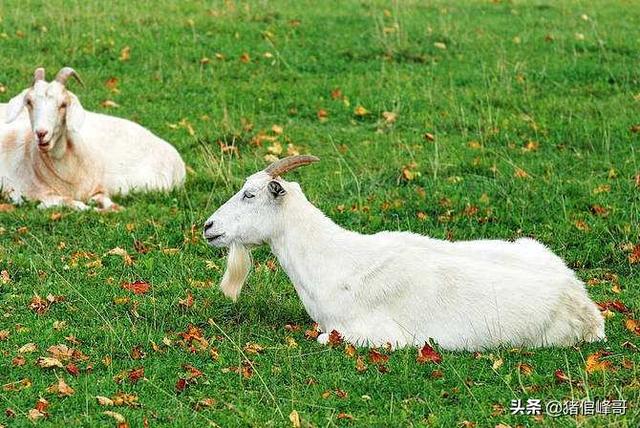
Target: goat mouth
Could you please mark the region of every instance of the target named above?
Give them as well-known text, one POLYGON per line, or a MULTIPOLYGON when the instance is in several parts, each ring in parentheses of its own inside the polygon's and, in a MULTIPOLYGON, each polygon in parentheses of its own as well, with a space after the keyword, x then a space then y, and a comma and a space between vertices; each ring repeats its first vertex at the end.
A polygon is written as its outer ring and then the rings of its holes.
POLYGON ((221 234, 215 234, 211 236, 205 236, 206 240, 210 243, 211 243, 219 239, 220 238, 226 234, 222 233, 219 233, 221 234))
POLYGON ((38 141, 38 148, 41 150, 48 150, 50 147, 50 141, 48 140, 46 141, 38 141))

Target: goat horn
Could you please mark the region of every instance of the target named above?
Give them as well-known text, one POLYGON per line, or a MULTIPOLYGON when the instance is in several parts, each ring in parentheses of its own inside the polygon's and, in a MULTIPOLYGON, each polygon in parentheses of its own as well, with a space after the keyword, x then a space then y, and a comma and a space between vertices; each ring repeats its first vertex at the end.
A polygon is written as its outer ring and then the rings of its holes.
POLYGON ((68 80, 72 75, 84 88, 84 84, 74 69, 70 67, 63 67, 58 73, 55 79, 55 80, 65 86, 68 80))
POLYGON ((274 162, 267 167, 264 171, 272 177, 276 177, 281 175, 287 172, 302 166, 317 162, 320 160, 318 157, 310 155, 298 155, 296 156, 290 156, 279 160, 274 162))
POLYGON ((45 69, 41 67, 40 67, 36 69, 34 73, 33 83, 35 84, 35 82, 44 80, 45 76, 45 69))

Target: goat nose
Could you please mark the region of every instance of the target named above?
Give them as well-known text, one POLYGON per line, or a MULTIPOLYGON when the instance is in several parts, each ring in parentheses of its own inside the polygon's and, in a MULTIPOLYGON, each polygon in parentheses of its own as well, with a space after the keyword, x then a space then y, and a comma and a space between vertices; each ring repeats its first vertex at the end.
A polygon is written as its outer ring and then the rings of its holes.
POLYGON ((47 132, 49 131, 40 129, 36 131, 36 134, 39 140, 43 140, 46 136, 49 133, 47 132))
POLYGON ((204 228, 204 232, 207 232, 213 225, 213 221, 211 220, 209 220, 205 223, 204 228))

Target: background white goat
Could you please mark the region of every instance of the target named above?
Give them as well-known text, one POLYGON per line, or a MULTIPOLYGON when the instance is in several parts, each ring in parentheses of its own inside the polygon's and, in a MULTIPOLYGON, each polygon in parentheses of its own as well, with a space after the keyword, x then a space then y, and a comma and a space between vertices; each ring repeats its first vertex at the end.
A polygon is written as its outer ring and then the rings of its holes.
POLYGON ((168 190, 183 183, 185 176, 185 165, 175 148, 136 123, 120 118, 85 111, 76 96, 66 88, 67 81, 72 76, 80 80, 74 69, 64 67, 53 82, 46 82, 44 69, 39 68, 35 71, 33 84, 12 99, 0 111, 6 125, 0 127, 0 191, 7 194, 13 202, 19 203, 25 198, 41 201, 41 207, 66 205, 80 209, 87 209, 86 201, 94 201, 103 209, 118 208, 109 198, 117 193, 123 195, 133 190, 168 190))
POLYGON ((603 317, 588 296, 583 284, 558 256, 533 239, 523 238, 513 242, 490 240, 448 242, 406 232, 382 232, 372 235, 363 235, 340 228, 308 201, 297 183, 284 181, 280 176, 291 169, 319 160, 311 156, 297 156, 284 159, 249 177, 242 189, 214 213, 204 225, 204 236, 212 246, 230 248, 228 264, 221 286, 224 293, 235 301, 251 267, 248 247, 268 243, 289 276, 309 315, 317 321, 323 333, 317 340, 326 344, 330 330, 338 330, 348 342, 368 346, 379 346, 389 343, 396 347, 422 344, 432 338, 444 348, 452 350, 477 350, 501 345, 514 346, 567 346, 582 341, 595 341, 605 338, 603 317))

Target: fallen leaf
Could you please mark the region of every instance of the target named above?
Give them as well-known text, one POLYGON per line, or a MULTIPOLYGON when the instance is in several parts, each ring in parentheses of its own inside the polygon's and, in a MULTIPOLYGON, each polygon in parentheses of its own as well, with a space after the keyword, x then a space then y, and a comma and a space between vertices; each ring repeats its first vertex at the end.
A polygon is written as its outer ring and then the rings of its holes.
POLYGON ((381 353, 374 348, 371 348, 368 355, 371 362, 372 363, 378 365, 386 364, 389 360, 389 356, 381 353))
POLYGON ((21 355, 20 355, 13 358, 12 361, 13 366, 18 367, 24 366, 26 363, 26 359, 21 355))
POLYGON ((66 368, 67 372, 73 376, 78 376, 79 374, 79 370, 77 366, 73 363, 69 363, 65 368, 66 368))
POLYGON ((358 105, 354 110, 354 114, 359 117, 363 117, 368 115, 370 112, 364 107, 362 105, 358 105))
POLYGON ((304 334, 306 338, 312 340, 317 339, 318 335, 319 337, 318 324, 314 323, 311 329, 307 329, 304 334))
POLYGON ((216 403, 217 402, 215 399, 211 398, 205 398, 200 400, 195 404, 194 409, 194 410, 199 411, 203 409, 204 408, 209 408, 213 407, 216 403))
POLYGON ((356 356, 357 354, 356 348, 351 344, 347 344, 345 347, 345 353, 348 357, 352 358, 356 356))
POLYGON ((514 171, 514 177, 523 179, 525 178, 529 178, 529 174, 521 168, 517 167, 516 167, 514 171))
POLYGON ((96 396, 96 399, 99 405, 104 406, 113 406, 114 404, 113 400, 110 399, 110 398, 102 396, 96 396))
POLYGON ((240 61, 246 64, 247 62, 248 64, 251 60, 250 55, 248 53, 244 52, 240 57, 240 61))
POLYGON ((34 422, 46 416, 46 414, 36 409, 30 409, 28 413, 28 419, 34 422))
POLYGON ((386 123, 391 124, 396 122, 397 118, 397 114, 398 113, 385 111, 385 112, 382 113, 382 115, 386 123))
POLYGON ((136 281, 132 283, 122 283, 121 286, 125 290, 133 292, 136 295, 142 295, 146 293, 150 290, 150 284, 144 281, 136 281))
POLYGON ((424 138, 429 141, 435 141, 435 137, 434 134, 428 132, 424 134, 424 138))
POLYGON ((630 264, 635 264, 640 263, 640 243, 635 245, 633 249, 629 255, 628 258, 630 264))
POLYGON ((61 397, 74 395, 75 390, 66 383, 63 378, 59 378, 57 383, 50 386, 47 391, 51 393, 56 394, 61 397))
POLYGON ((187 309, 191 308, 194 304, 194 300, 193 296, 191 292, 187 292, 187 296, 183 299, 179 299, 179 306, 185 309, 187 309))
POLYGON ((526 376, 530 376, 533 372, 534 371, 532 366, 530 364, 526 363, 518 363, 517 367, 521 374, 525 375, 526 376))
POLYGON ((631 332, 635 334, 640 336, 640 322, 634 319, 628 318, 625 322, 625 327, 631 332))
POLYGON ((50 303, 48 300, 44 299, 38 295, 37 294, 30 300, 29 307, 30 309, 35 312, 39 314, 43 314, 44 313, 49 309, 50 303))
POLYGON ((585 221, 581 220, 576 220, 574 224, 575 226, 578 230, 586 232, 590 230, 590 228, 588 224, 585 221))
POLYGON ((433 46, 439 49, 444 50, 448 49, 447 48, 447 45, 445 43, 441 42, 434 42, 433 46))
POLYGON ((345 391, 338 388, 334 391, 337 397, 344 399, 348 397, 348 393, 345 391))
POLYGON ((438 364, 442 362, 442 356, 432 347, 428 343, 424 343, 426 344, 418 351, 418 354, 416 360, 419 364, 423 364, 429 362, 438 364))
MULTIPOLYGON (((112 418, 119 424, 126 424, 126 420, 123 415, 119 413, 111 411, 104 411, 103 414, 112 418)), ((121 428, 120 426, 117 428, 121 428)))
POLYGON ((570 378, 560 369, 558 369, 554 372, 554 376, 558 383, 570 382, 570 378))
POLYGON ((601 217, 607 217, 609 213, 608 209, 598 204, 595 204, 590 207, 591 212, 595 215, 601 217))
POLYGON ((337 347, 341 344, 343 340, 341 335, 338 331, 334 330, 332 330, 329 335, 328 344, 333 347, 337 347))
POLYGON ((320 121, 322 122, 326 121, 329 115, 327 111, 324 109, 319 109, 317 112, 317 116, 320 121))
POLYGON ((357 372, 361 373, 365 372, 368 368, 364 361, 364 359, 360 356, 358 356, 356 360, 356 362, 355 367, 357 372))
POLYGON ((601 311, 606 310, 615 310, 615 311, 628 316, 631 312, 629 308, 620 300, 612 300, 614 301, 609 300, 609 301, 598 302, 597 305, 601 311))
POLYGON ((27 343, 18 349, 18 353, 22 354, 35 352, 37 349, 37 345, 34 343, 27 343))
POLYGON ((175 386, 177 393, 179 393, 183 392, 188 385, 188 383, 187 379, 183 378, 179 378, 177 381, 175 386))
POLYGON ((299 428, 301 427, 301 423, 299 414, 296 410, 292 410, 292 411, 289 415, 289 419, 292 424, 292 428, 299 428))
POLYGON ((11 204, 1 203, 0 206, 0 212, 4 213, 5 212, 11 212, 15 210, 15 206, 11 204))
POLYGON ((141 405, 138 401, 138 396, 121 392, 119 392, 110 398, 113 400, 115 406, 121 406, 138 407, 141 405))
POLYGON ((42 368, 64 368, 64 367, 61 361, 56 358, 48 357, 39 357, 36 362, 36 364, 42 368))
POLYGON ((131 50, 129 46, 125 46, 121 51, 120 53, 119 60, 122 61, 128 61, 130 58, 131 50))
POLYGON ((264 351, 264 347, 256 343, 247 343, 244 348, 244 352, 251 354, 258 354, 264 351))
POLYGON ((613 369, 613 365, 611 361, 606 360, 602 362, 601 358, 605 356, 611 355, 611 353, 602 350, 588 356, 586 361, 585 368, 586 373, 593 373, 601 371, 609 371, 613 369))
POLYGON ((129 266, 133 265, 133 260, 126 250, 120 247, 115 247, 107 252, 108 255, 114 255, 122 257, 125 266, 129 266))
POLYGON ((354 418, 352 415, 342 412, 341 412, 336 416, 338 420, 339 419, 354 420, 354 418))
POLYGON ((144 367, 140 367, 129 371, 128 376, 129 381, 134 384, 144 377, 144 367))

